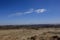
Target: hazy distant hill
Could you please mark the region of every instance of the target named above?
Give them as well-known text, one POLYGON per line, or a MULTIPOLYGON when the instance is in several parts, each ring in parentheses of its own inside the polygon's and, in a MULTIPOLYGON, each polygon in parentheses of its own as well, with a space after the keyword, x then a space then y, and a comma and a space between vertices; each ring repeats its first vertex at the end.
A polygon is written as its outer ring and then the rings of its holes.
POLYGON ((15 29, 26 28, 31 28, 35 29, 42 28, 60 28, 60 24, 55 24, 57 25, 53 24, 37 24, 33 25, 8 25, 0 26, 0 29, 15 29))

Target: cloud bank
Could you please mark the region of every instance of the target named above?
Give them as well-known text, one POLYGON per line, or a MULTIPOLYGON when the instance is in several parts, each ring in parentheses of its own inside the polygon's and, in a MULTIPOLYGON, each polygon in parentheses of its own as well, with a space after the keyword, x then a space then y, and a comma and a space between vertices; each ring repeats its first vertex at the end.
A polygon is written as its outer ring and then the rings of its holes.
POLYGON ((43 13, 47 11, 47 9, 39 9, 33 10, 35 9, 30 9, 24 12, 18 12, 8 15, 8 17, 17 16, 28 14, 32 14, 33 12, 36 13, 43 13))

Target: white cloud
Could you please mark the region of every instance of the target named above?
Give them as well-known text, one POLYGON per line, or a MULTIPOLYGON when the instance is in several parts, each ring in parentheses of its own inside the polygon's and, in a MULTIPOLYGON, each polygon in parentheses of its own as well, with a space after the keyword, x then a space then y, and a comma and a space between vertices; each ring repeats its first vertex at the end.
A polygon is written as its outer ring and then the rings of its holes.
POLYGON ((16 13, 8 15, 8 17, 17 16, 19 16, 23 14, 21 13, 16 13))
POLYGON ((33 13, 34 9, 31 9, 25 12, 24 13, 26 14, 33 13))
POLYGON ((34 11, 37 13, 42 13, 48 11, 45 9, 38 9, 34 11))
POLYGON ((8 17, 17 16, 28 14, 33 13, 33 10, 35 9, 29 9, 28 11, 21 13, 22 12, 15 13, 8 15, 8 17))
POLYGON ((37 13, 42 13, 48 11, 45 9, 39 9, 33 10, 35 9, 29 9, 29 10, 22 13, 23 12, 18 12, 8 15, 8 17, 17 16, 19 16, 29 14, 34 12, 37 13))

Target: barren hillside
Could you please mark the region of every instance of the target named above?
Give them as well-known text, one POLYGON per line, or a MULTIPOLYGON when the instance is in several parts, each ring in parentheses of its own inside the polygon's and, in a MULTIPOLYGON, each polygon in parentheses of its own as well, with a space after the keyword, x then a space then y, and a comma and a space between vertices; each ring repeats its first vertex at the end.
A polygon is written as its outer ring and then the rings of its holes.
MULTIPOLYGON (((47 37, 50 36, 48 37, 52 36, 57 35, 55 36, 60 36, 60 28, 39 28, 38 30, 32 29, 13 29, 9 30, 11 29, 7 30, 0 30, 0 40, 39 40, 39 38, 43 37, 43 39, 40 39, 42 40, 47 37), (34 36, 38 37, 34 39, 33 38, 34 36), (31 38, 32 36, 32 39, 31 38)), ((47 39, 46 38, 46 40, 47 40, 47 39)))

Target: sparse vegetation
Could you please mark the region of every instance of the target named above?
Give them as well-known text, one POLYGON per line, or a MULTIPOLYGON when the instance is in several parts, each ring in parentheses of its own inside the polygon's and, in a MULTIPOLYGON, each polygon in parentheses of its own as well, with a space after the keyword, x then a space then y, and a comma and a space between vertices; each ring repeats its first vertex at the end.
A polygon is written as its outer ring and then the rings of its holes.
POLYGON ((29 25, 29 26, 28 25, 21 25, 21 26, 12 26, 11 24, 10 26, 0 26, 0 40, 60 40, 60 28, 55 26, 54 27, 47 26, 47 25, 45 26, 45 27, 43 26, 42 27, 38 25, 29 25), (34 27, 34 26, 36 26, 34 27), (38 27, 37 27, 38 26, 38 27), (47 27, 46 26, 47 26, 47 27))

